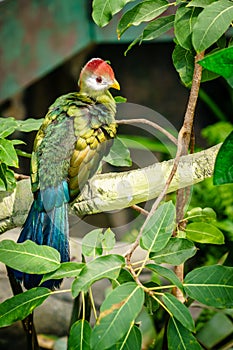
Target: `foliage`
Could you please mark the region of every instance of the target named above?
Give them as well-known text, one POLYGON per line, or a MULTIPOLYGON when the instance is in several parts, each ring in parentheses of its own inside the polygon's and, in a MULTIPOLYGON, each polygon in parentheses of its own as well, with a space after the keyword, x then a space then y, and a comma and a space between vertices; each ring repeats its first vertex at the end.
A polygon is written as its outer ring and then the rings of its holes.
MULTIPOLYGON (((169 30, 174 29, 175 39, 176 45, 173 54, 173 63, 180 76, 181 80, 185 86, 190 87, 192 82, 195 54, 205 50, 209 53, 205 57, 200 63, 205 69, 202 75, 202 81, 210 80, 215 78, 219 75, 223 76, 232 88, 233 86, 233 70, 232 66, 233 58, 232 42, 224 38, 232 22, 233 14, 233 3, 229 0, 200 0, 168 2, 167 0, 147 0, 138 2, 123 14, 118 24, 117 31, 119 39, 123 35, 128 28, 148 22, 139 36, 132 43, 127 51, 132 48, 135 44, 154 39, 164 34, 169 30), (168 9, 175 14, 167 16, 166 10, 168 9)), ((110 21, 111 17, 122 9, 127 1, 114 1, 115 5, 111 8, 109 2, 105 0, 95 0, 93 3, 93 18, 97 25, 103 27, 110 21), (96 17, 97 12, 102 14, 96 17)))
MULTIPOLYGON (((204 304, 216 308, 228 308, 233 306, 233 267, 214 265, 195 269, 185 277, 184 283, 181 283, 173 271, 157 264, 166 262, 176 265, 184 262, 197 252, 191 238, 170 237, 175 225, 175 208, 171 201, 161 205, 155 213, 143 231, 141 246, 154 262, 143 266, 138 273, 139 278, 145 269, 149 269, 159 277, 157 284, 152 281, 150 287, 147 286, 149 281, 144 284, 138 284, 134 282, 131 273, 125 273, 125 262, 122 256, 107 253, 114 243, 114 233, 109 229, 103 233, 99 230, 91 231, 83 240, 82 251, 84 256, 88 257, 92 256, 93 260, 86 264, 71 263, 59 263, 58 252, 50 247, 41 247, 32 242, 18 244, 4 239, 0 244, 0 260, 5 263, 8 255, 7 264, 24 272, 37 273, 46 273, 42 282, 50 278, 57 279, 68 277, 75 277, 71 288, 73 297, 78 297, 79 293, 86 294, 95 282, 100 279, 107 278, 112 281, 112 290, 103 303, 95 327, 91 328, 84 316, 73 324, 69 341, 69 349, 81 346, 80 340, 89 349, 98 349, 100 345, 103 349, 114 348, 125 348, 135 342, 140 350, 141 338, 140 327, 135 329, 133 324, 140 319, 140 313, 144 307, 149 311, 151 302, 157 302, 171 318, 168 329, 168 343, 173 344, 172 339, 178 337, 187 349, 191 339, 194 347, 201 348, 193 334, 195 327, 189 308, 174 297, 170 292, 176 285, 188 300, 195 299, 204 304), (162 283, 163 278, 168 281, 167 285, 162 283), (169 254, 171 260, 167 260, 169 254), (171 249, 172 244, 175 249, 171 249)), ((53 293, 45 288, 39 287, 10 298, 0 305, 0 326, 8 325, 25 317, 53 293)), ((202 219, 201 223, 207 225, 215 219, 214 211, 208 209, 203 210, 193 210, 188 213, 190 219, 202 219)), ((211 235, 209 242, 206 236, 206 232, 201 232, 206 242, 218 244, 218 235, 211 235)), ((195 222, 200 226, 200 222, 195 222)), ((171 344, 169 348, 173 348, 171 344)))
MULTIPOLYGON (((150 213, 146 222, 142 226, 138 242, 146 257, 135 267, 130 260, 130 256, 124 257, 110 252, 115 242, 114 233, 109 229, 105 231, 98 229, 87 234, 82 241, 83 263, 60 263, 57 251, 48 247, 39 247, 33 242, 16 244, 5 240, 0 243, 0 260, 10 266, 23 272, 38 273, 45 274, 41 283, 51 278, 58 279, 66 277, 74 277, 70 291, 73 298, 80 301, 68 340, 68 349, 109 349, 114 350, 141 349, 143 340, 142 323, 143 313, 153 319, 156 337, 151 345, 154 349, 202 349, 201 343, 208 347, 205 335, 205 327, 213 331, 217 316, 219 322, 220 309, 224 311, 226 329, 232 327, 232 320, 227 316, 227 310, 233 308, 233 272, 232 261, 222 259, 222 263, 195 267, 182 278, 164 263, 174 266, 188 263, 197 253, 199 246, 224 246, 225 238, 230 239, 220 229, 212 198, 212 190, 208 184, 205 189, 205 196, 210 198, 210 204, 201 209, 200 202, 204 206, 205 202, 201 200, 177 223, 175 205, 170 201, 162 203, 155 212, 150 213), (99 310, 96 310, 91 288, 95 282, 107 278, 111 283, 111 288, 99 310), (214 312, 206 323, 197 326, 199 331, 196 335, 196 325, 190 309, 195 301, 214 312), (95 324, 91 328, 89 315, 90 301, 95 315, 95 324), (149 270, 150 274, 147 280, 140 277, 149 270)), ((233 2, 229 0, 178 0, 172 3, 165 0, 147 0, 143 1, 119 0, 93 0, 93 18, 99 26, 105 26, 119 10, 124 10, 118 23, 117 32, 119 38, 131 27, 144 23, 145 27, 139 37, 134 40, 127 51, 137 43, 154 39, 174 28, 175 44, 173 62, 183 84, 189 88, 193 83, 194 59, 199 52, 208 52, 199 63, 204 67, 202 81, 213 79, 219 75, 223 76, 232 88, 233 72, 232 68, 233 54, 231 43, 228 39, 228 32, 233 16, 233 2), (168 15, 165 10, 173 8, 173 15, 168 15), (123 8, 127 3, 129 10, 123 8), (220 68, 218 61, 223 62, 220 68)), ((40 286, 5 300, 0 306, 0 326, 4 327, 24 318, 54 293, 59 293, 40 286)), ((13 142, 6 138, 15 130, 21 127, 9 117, 8 124, 1 128, 1 169, 2 189, 12 189, 8 166, 17 166, 17 158, 13 142), (9 153, 5 151, 7 146, 9 153)), ((216 162, 215 175, 215 183, 222 183, 227 171, 231 176, 227 176, 227 182, 232 182, 232 133, 226 140, 216 162)), ((121 160, 117 157, 124 147, 117 140, 112 158, 114 165, 121 165, 121 160)), ((214 338, 213 346, 218 346, 219 342, 231 333, 226 332, 214 338)), ((128 152, 124 150, 126 165, 130 164, 128 152)), ((229 207, 229 202, 224 204, 225 212, 229 207)))
POLYGON ((18 121, 11 117, 6 118, 0 118, 0 191, 11 191, 16 187, 16 182, 14 176, 14 172, 8 167, 18 168, 18 155, 25 156, 29 156, 28 154, 19 150, 15 148, 15 146, 24 144, 24 142, 20 140, 9 140, 8 137, 12 135, 15 131, 28 132, 38 130, 39 126, 41 125, 42 119, 35 120, 30 118, 24 121, 18 121))

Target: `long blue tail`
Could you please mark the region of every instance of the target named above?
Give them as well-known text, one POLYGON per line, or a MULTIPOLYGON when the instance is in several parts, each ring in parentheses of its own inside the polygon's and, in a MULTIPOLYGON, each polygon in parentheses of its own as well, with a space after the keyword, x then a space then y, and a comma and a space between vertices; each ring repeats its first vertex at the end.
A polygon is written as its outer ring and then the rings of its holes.
MULTIPOLYGON (((68 186, 64 194, 64 188, 68 184, 63 184, 57 188, 54 195, 54 188, 49 188, 44 191, 39 192, 36 199, 33 202, 27 218, 19 237, 18 243, 21 243, 27 240, 31 240, 37 244, 50 246, 58 250, 61 256, 61 262, 66 262, 70 260, 69 251, 69 244, 68 240, 69 235, 68 212, 68 197, 67 192, 68 186)), ((14 270, 14 274, 16 279, 24 283, 25 288, 29 289, 38 286, 43 276, 39 275, 29 274, 14 270)), ((50 280, 43 283, 42 286, 52 289, 60 287, 61 280, 50 280)))

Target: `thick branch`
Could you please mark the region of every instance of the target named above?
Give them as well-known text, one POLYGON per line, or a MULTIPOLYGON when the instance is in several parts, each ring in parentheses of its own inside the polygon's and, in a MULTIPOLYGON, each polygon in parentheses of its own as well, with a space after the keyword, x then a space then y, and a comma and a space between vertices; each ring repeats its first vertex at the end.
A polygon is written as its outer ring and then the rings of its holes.
MULTIPOLYGON (((79 215, 85 215, 125 208, 157 197, 161 192, 173 166, 174 159, 160 163, 157 163, 141 169, 118 173, 113 173, 99 174, 93 177, 85 187, 82 193, 71 205, 71 210, 75 212, 79 215)), ((177 189, 192 185, 202 181, 207 178, 212 176, 214 167, 215 160, 220 144, 204 151, 181 157, 177 171, 169 187, 168 192, 176 191, 177 189)), ((0 193, 0 233, 4 232, 11 228, 19 226, 23 224, 32 201, 32 195, 30 189, 30 180, 22 180, 17 183, 16 190, 12 193, 8 193, 4 192, 0 193)))

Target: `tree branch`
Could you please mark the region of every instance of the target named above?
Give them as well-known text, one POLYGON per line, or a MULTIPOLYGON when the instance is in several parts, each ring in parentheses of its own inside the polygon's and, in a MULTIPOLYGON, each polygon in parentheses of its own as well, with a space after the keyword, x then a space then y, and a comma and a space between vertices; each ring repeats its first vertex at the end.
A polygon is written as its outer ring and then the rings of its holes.
MULTIPOLYGON (((126 172, 99 174, 93 177, 84 188, 82 194, 70 205, 70 209, 78 215, 83 216, 111 210, 122 209, 157 197, 161 192, 174 164, 174 159, 158 163, 144 168, 126 172)), ((221 145, 219 144, 206 150, 182 157, 181 156, 177 171, 169 187, 168 192, 172 192, 178 189, 195 184, 202 181, 206 178, 211 177, 213 173, 215 160, 218 151, 221 145)), ((14 227, 22 226, 25 220, 32 201, 32 197, 29 178, 18 182, 15 191, 11 193, 4 192, 0 192, 0 234, 14 227)))

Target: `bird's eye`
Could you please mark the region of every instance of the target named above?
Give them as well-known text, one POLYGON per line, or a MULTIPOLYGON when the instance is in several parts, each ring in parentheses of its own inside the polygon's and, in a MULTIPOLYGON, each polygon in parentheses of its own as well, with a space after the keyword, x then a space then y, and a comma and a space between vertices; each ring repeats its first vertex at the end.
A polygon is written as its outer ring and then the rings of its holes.
POLYGON ((98 83, 102 83, 102 79, 99 75, 97 78, 96 76, 96 82, 98 83))

